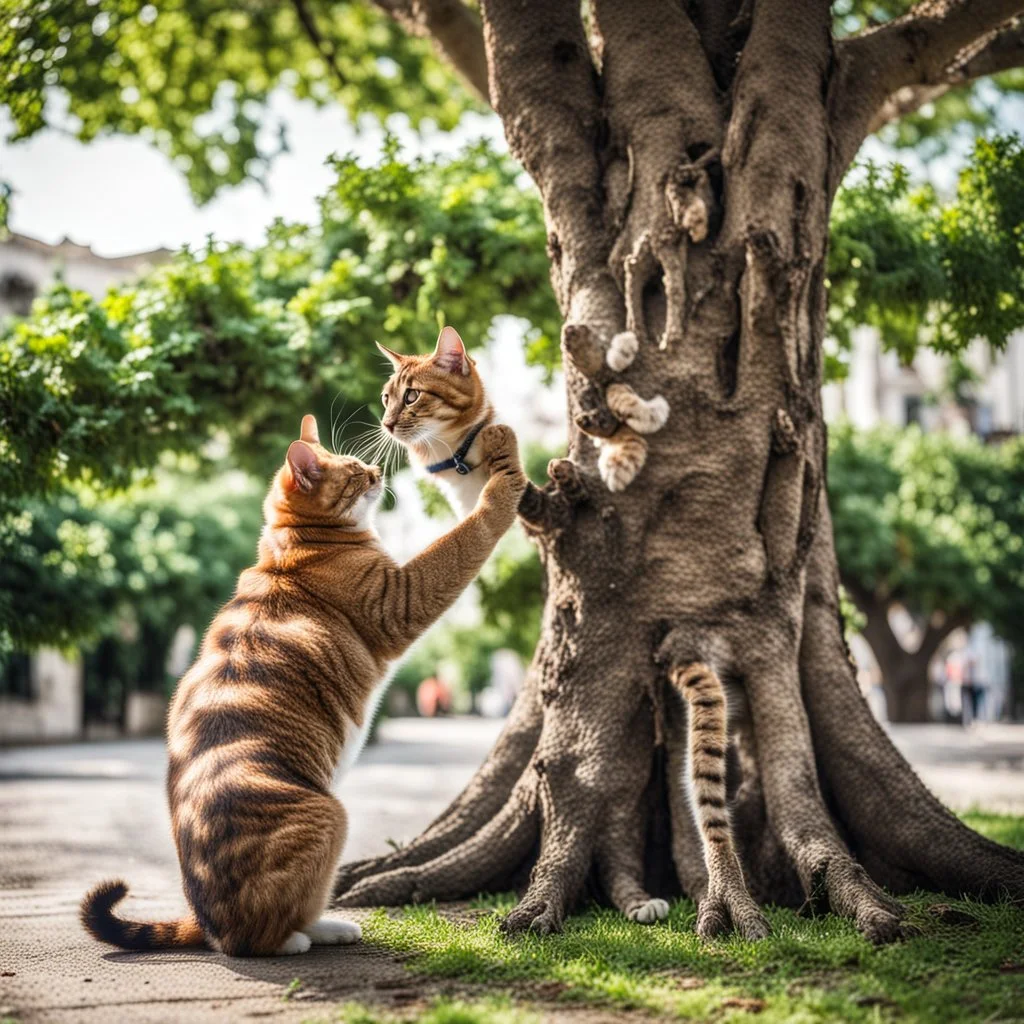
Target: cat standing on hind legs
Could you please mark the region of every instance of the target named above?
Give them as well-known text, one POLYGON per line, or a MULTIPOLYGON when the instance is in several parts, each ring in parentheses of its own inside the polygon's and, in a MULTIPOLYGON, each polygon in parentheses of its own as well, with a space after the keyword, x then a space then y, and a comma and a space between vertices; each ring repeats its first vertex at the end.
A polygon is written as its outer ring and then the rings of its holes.
POLYGON ((380 469, 330 452, 320 445, 314 418, 307 415, 267 496, 257 564, 241 574, 234 598, 217 615, 205 636, 198 660, 180 681, 169 712, 167 792, 189 914, 176 922, 134 922, 114 915, 113 908, 128 892, 123 881, 103 882, 83 898, 80 919, 94 937, 130 950, 207 945, 234 957, 302 953, 314 943, 347 943, 361 937, 357 924, 322 918, 346 832, 346 815, 329 786, 346 747, 360 741, 368 704, 394 661, 462 594, 513 520, 525 485, 513 432, 496 425, 480 431, 479 457, 487 479, 472 510, 462 522, 405 565, 397 565, 382 548, 371 518, 382 488, 380 469))

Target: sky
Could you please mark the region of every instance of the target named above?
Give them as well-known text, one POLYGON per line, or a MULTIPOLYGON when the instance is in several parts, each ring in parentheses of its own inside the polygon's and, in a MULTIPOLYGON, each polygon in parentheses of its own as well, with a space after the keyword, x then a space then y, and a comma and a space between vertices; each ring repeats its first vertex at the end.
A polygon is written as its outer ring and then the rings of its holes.
MULTIPOLYGON (((325 162, 330 155, 353 153, 369 163, 379 154, 383 132, 370 118, 358 130, 340 108, 318 108, 281 90, 273 94, 267 124, 287 123, 290 151, 278 157, 271 166, 266 189, 252 182, 223 191, 203 208, 195 206, 184 178, 163 155, 141 138, 119 136, 82 143, 61 128, 49 128, 18 144, 4 144, 0 154, 0 179, 14 187, 10 229, 54 244, 66 236, 104 256, 200 244, 211 234, 220 240, 257 244, 274 218, 305 222, 315 219, 317 197, 328 189, 332 176, 325 162)), ((410 152, 446 153, 484 135, 500 146, 505 145, 497 118, 470 114, 453 133, 432 132, 420 138, 397 119, 393 127, 410 152)), ((62 121, 59 99, 55 98, 51 123, 62 121)), ((0 113, 0 140, 6 135, 10 125, 0 113)))

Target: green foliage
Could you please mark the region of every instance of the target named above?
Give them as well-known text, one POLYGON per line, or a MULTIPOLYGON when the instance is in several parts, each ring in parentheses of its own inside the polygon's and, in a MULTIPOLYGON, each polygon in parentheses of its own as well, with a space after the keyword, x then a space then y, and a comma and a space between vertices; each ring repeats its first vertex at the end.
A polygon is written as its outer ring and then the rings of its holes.
POLYGON ((885 427, 862 433, 843 425, 830 432, 829 492, 839 564, 843 576, 885 600, 899 601, 926 616, 936 610, 988 620, 1006 639, 1019 640, 1024 619, 1024 439, 1014 439, 998 446, 985 446, 977 438, 957 439, 944 434, 923 434, 915 428, 902 431, 885 427))
POLYGON ((404 161, 392 140, 378 165, 366 169, 350 158, 335 161, 338 182, 321 201, 321 222, 314 227, 277 223, 257 250, 214 244, 200 253, 187 253, 99 300, 61 286, 37 302, 33 316, 0 331, 0 494, 39 493, 64 481, 90 477, 116 487, 129 483, 135 470, 151 467, 162 451, 196 452, 218 431, 235 439, 234 453, 243 466, 265 475, 278 463, 301 413, 315 408, 326 421, 336 397, 377 410, 383 368, 373 340, 383 338, 396 349, 421 352, 433 345, 439 321, 454 322, 471 345, 484 342, 497 315, 519 316, 531 325, 528 337, 558 334, 557 310, 548 284, 539 203, 510 162, 479 144, 451 159, 404 161))
POLYGON ((517 533, 513 533, 503 542, 477 579, 477 583, 484 626, 501 640, 501 646, 513 649, 525 660, 531 659, 539 637, 543 599, 543 572, 536 549, 517 533))
MULTIPOLYGON (((733 937, 707 944, 694 933, 695 907, 686 899, 673 904, 666 922, 651 927, 632 923, 616 911, 595 908, 569 919, 562 934, 542 937, 531 933, 508 940, 499 931, 500 916, 514 904, 513 896, 481 901, 471 923, 461 913, 454 918, 431 907, 409 907, 400 917, 377 910, 364 926, 368 940, 409 957, 410 969, 425 975, 502 988, 528 999, 537 992, 566 1003, 595 1003, 620 1012, 631 1009, 693 1020, 745 1020, 755 1011, 760 1022, 829 1021, 877 1022, 880 1008, 890 1015, 929 1024, 972 1022, 1019 1017, 1022 1007, 1018 972, 1024 911, 1009 904, 984 905, 966 901, 940 901, 975 922, 966 926, 946 924, 935 910, 939 898, 920 894, 904 899, 916 936, 900 944, 873 948, 856 930, 854 923, 831 914, 808 918, 790 910, 767 908, 773 935, 756 944, 733 937)), ((992 815, 967 815, 968 823, 999 838, 1024 838, 1021 819, 992 815)))
POLYGON ((508 998, 498 997, 470 1001, 438 996, 425 1009, 414 1007, 404 1011, 387 1011, 354 1003, 346 1004, 337 1018, 341 1024, 405 1024, 414 1021, 418 1024, 535 1024, 539 1019, 536 1014, 514 1007, 508 998))
POLYGON ((263 180, 272 157, 288 146, 283 124, 274 129, 267 103, 274 89, 281 88, 319 105, 338 102, 352 118, 369 115, 381 121, 401 110, 415 127, 425 121, 450 130, 471 103, 455 76, 435 56, 429 41, 408 35, 373 4, 335 0, 307 5, 321 35, 331 42, 338 74, 302 29, 295 4, 261 0, 236 5, 219 0, 88 0, 31 0, 0 20, 0 104, 8 108, 14 127, 12 141, 27 138, 44 128, 53 115, 52 92, 65 99, 75 134, 84 141, 113 132, 141 136, 159 148, 184 173, 197 201, 207 201, 222 187, 250 179, 263 180))
POLYGON ((29 649, 40 644, 70 645, 93 642, 105 635, 141 630, 165 650, 178 626, 190 624, 201 634, 218 606, 230 596, 241 569, 254 560, 262 491, 244 474, 223 472, 205 483, 180 473, 160 473, 155 483, 114 496, 103 496, 85 487, 72 488, 49 500, 30 499, 0 521, 0 648, 29 649))
POLYGON ((878 327, 884 342, 908 362, 922 341, 941 351, 956 353, 980 336, 1000 348, 1014 330, 1024 326, 1024 146, 1018 136, 977 141, 971 162, 962 171, 955 199, 943 204, 931 187, 914 188, 906 171, 897 164, 884 170, 869 163, 861 176, 839 191, 832 216, 828 276, 830 291, 829 332, 845 346, 854 327, 865 324, 878 327))
POLYGON ((9 236, 8 225, 8 221, 10 214, 10 201, 12 191, 10 185, 0 180, 0 241, 5 240, 9 236))

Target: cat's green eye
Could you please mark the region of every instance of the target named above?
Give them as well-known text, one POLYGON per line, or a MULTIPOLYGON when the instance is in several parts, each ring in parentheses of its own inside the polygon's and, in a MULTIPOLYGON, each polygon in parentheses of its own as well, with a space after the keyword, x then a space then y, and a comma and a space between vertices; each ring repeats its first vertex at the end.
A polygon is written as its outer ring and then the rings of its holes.
POLYGON ((417 401, 420 396, 420 391, 413 389, 407 389, 404 396, 404 402, 406 405, 410 405, 417 401))

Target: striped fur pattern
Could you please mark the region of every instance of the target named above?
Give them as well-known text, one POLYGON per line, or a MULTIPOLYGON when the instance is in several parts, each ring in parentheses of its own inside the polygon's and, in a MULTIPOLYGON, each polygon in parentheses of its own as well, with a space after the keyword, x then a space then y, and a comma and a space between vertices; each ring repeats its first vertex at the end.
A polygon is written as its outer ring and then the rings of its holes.
POLYGON ((768 934, 768 925, 746 887, 732 838, 726 791, 727 708, 725 691, 717 674, 708 665, 697 663, 671 673, 671 681, 688 703, 688 751, 690 803, 702 840, 708 877, 707 893, 699 905, 697 930, 703 937, 711 937, 729 930, 731 923, 745 938, 760 938, 768 934))
POLYGON ((615 382, 607 387, 606 398, 609 408, 619 419, 636 432, 642 434, 658 432, 668 420, 669 407, 665 398, 659 394, 647 400, 640 397, 630 385, 615 382))
POLYGON ((267 497, 258 563, 241 574, 234 597, 217 615, 206 634, 196 663, 181 679, 169 711, 167 794, 190 915, 177 921, 140 923, 114 916, 114 908, 128 890, 123 881, 105 882, 84 898, 80 919, 94 937, 130 950, 205 944, 235 957, 302 953, 313 943, 349 943, 360 938, 357 924, 321 918, 346 834, 346 814, 330 789, 337 764, 365 726, 366 707, 394 661, 459 597, 512 522, 526 481, 519 467, 516 439, 508 427, 490 427, 481 434, 481 457, 488 480, 471 515, 406 565, 397 565, 382 548, 370 519, 381 488, 380 469, 330 452, 320 445, 314 420, 306 416, 300 440, 293 443, 267 497))
POLYGON ((594 443, 599 448, 598 463, 599 472, 608 489, 615 492, 623 491, 635 478, 646 462, 648 449, 647 440, 628 426, 622 425, 608 438, 594 438, 594 443))

